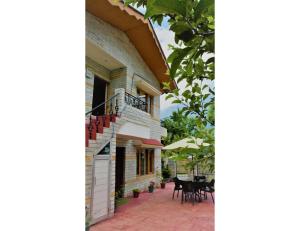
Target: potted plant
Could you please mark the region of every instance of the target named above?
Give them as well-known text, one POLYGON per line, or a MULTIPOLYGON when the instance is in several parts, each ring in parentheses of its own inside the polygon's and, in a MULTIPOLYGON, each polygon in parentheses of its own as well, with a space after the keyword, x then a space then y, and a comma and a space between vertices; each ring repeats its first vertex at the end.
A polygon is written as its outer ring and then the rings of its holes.
POLYGON ((156 172, 156 177, 159 178, 161 187, 163 190, 165 187, 165 180, 162 176, 161 172, 159 171, 156 172))
POLYGON ((165 179, 164 180, 162 177, 161 182, 160 184, 162 189, 164 189, 166 184, 165 179))
POLYGON ((88 213, 88 207, 87 206, 85 207, 86 211, 85 228, 86 231, 89 231, 90 226, 91 218, 88 213))
POLYGON ((153 181, 151 181, 149 187, 148 185, 148 190, 151 194, 154 190, 155 182, 153 181))
POLYGON ((133 196, 134 198, 138 198, 139 196, 140 190, 136 188, 137 189, 133 189, 133 196))
POLYGON ((90 225, 90 221, 88 220, 86 220, 85 225, 85 230, 88 231, 89 231, 90 225))

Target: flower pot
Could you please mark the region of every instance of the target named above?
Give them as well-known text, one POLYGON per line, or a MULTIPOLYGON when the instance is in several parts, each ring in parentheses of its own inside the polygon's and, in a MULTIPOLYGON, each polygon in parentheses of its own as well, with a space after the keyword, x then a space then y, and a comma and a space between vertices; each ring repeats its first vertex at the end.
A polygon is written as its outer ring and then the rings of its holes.
POLYGON ((154 190, 154 186, 149 186, 148 189, 148 190, 151 194, 154 190))
POLYGON ((134 198, 138 198, 139 196, 139 192, 133 192, 133 196, 134 198))
POLYGON ((161 184, 161 188, 164 189, 165 188, 165 184, 167 183, 164 182, 159 183, 161 184))

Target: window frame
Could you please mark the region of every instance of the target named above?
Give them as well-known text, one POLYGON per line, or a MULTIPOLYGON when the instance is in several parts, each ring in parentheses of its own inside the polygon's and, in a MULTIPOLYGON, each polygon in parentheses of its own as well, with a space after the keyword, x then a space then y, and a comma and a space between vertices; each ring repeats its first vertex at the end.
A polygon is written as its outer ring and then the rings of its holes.
POLYGON ((137 148, 136 151, 136 176, 142 176, 154 174, 154 157, 155 159, 154 153, 154 149, 144 148, 137 148), (144 157, 142 160, 142 155, 144 155, 144 157))
POLYGON ((146 103, 146 112, 150 114, 151 115, 153 115, 153 110, 154 100, 154 96, 150 94, 139 88, 137 88, 137 95, 139 99, 146 103), (140 98, 141 96, 146 96, 141 98, 140 98), (141 100, 144 99, 146 100, 141 100))

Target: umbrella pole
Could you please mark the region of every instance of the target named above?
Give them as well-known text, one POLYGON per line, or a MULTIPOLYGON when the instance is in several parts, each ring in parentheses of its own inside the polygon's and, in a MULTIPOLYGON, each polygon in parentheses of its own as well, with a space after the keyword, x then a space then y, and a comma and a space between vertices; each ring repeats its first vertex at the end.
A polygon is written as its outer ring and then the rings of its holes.
MULTIPOLYGON (((195 167, 193 165, 193 179, 194 177, 194 171, 195 167)), ((193 154, 192 156, 192 163, 193 161, 193 154)))

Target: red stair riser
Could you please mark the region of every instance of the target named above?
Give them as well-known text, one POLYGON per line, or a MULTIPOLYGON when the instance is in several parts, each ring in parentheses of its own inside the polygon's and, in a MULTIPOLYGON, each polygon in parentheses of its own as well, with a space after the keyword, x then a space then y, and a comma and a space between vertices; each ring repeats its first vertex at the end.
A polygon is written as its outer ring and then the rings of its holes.
POLYGON ((85 135, 86 133, 85 138, 85 146, 88 147, 89 141, 89 135, 88 124, 86 124, 85 127, 85 135))
POLYGON ((103 120, 101 116, 98 116, 97 118, 98 122, 98 126, 97 129, 98 133, 103 133, 103 120))
POLYGON ((94 119, 92 119, 92 127, 91 138, 92 140, 96 140, 96 120, 94 119))
POLYGON ((105 117, 105 125, 104 126, 108 128, 110 127, 110 117, 111 116, 107 115, 105 117))
POLYGON ((112 115, 112 122, 116 122, 116 116, 114 115, 112 115))
POLYGON ((113 115, 96 116, 92 116, 92 121, 89 120, 91 119, 86 120, 85 129, 86 136, 85 137, 85 146, 88 147, 89 145, 89 139, 94 140, 98 139, 97 138, 97 130, 98 132, 103 134, 104 130, 104 127, 110 128, 110 122, 116 122, 116 118, 119 117, 117 114, 113 114, 113 115), (91 135, 89 130, 90 122, 91 122, 92 127, 91 131, 91 135))

